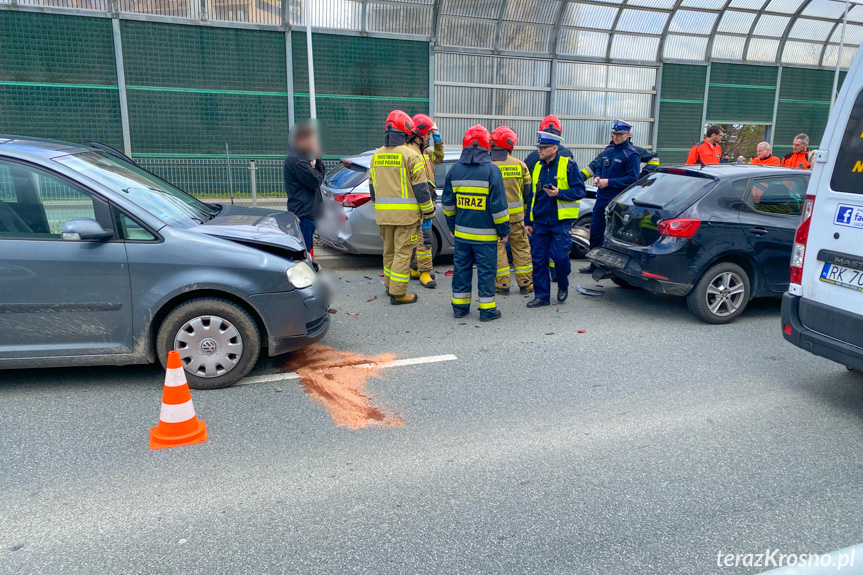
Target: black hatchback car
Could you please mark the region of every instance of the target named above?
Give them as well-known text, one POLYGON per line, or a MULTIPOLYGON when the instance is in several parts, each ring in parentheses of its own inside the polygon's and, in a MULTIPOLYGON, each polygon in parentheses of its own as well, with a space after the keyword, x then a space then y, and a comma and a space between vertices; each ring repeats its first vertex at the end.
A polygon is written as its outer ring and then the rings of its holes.
POLYGON ((690 310, 707 323, 727 323, 739 316, 753 297, 780 296, 788 288, 790 254, 805 198, 809 172, 777 167, 721 164, 701 167, 662 168, 627 189, 608 206, 604 246, 591 251, 587 256, 599 268, 593 277, 609 277, 621 287, 639 287, 655 292, 686 297, 690 310))

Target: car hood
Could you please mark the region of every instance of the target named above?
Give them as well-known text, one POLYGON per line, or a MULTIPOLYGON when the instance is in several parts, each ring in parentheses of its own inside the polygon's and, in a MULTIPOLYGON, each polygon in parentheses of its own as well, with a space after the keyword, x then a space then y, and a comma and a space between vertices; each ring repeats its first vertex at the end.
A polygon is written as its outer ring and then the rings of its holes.
POLYGON ((192 231, 253 246, 266 246, 286 249, 293 252, 303 253, 306 249, 302 237, 298 219, 293 213, 284 211, 273 211, 268 209, 229 205, 221 205, 221 210, 214 218, 192 229, 192 231))

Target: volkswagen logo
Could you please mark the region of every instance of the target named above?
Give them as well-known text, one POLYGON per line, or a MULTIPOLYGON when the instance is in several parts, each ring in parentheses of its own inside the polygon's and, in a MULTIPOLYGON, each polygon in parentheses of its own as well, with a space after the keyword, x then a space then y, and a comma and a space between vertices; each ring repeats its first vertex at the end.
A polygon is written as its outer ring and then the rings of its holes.
POLYGON ((212 355, 216 352, 218 347, 216 342, 211 339, 206 339, 201 342, 200 347, 202 353, 206 355, 212 355))

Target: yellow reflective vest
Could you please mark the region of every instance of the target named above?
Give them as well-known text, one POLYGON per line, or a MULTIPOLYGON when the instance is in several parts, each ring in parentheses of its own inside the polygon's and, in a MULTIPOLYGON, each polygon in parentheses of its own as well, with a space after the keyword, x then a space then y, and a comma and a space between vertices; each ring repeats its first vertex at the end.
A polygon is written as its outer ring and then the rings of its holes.
MULTIPOLYGON (((557 199, 558 220, 577 219, 579 214, 580 204, 580 199, 574 202, 560 199, 557 199)), ((560 156, 557 167, 557 189, 569 189, 568 175, 567 172, 571 158, 560 156)), ((537 189, 541 167, 541 162, 537 162, 534 167, 532 175, 532 180, 533 198, 531 204, 532 211, 538 193, 542 192, 542 190, 537 189)))

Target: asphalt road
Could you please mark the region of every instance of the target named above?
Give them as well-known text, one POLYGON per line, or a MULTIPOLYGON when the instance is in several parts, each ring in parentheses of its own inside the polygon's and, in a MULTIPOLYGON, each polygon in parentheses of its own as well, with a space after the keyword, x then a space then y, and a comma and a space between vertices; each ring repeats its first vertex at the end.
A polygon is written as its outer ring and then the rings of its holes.
MULTIPOLYGON (((758 301, 732 326, 709 326, 691 316, 682 300, 615 288, 609 281, 601 298, 572 295, 565 305, 527 311, 522 295, 498 298, 505 318, 488 324, 451 318, 448 277, 439 276, 440 289, 421 291, 417 305, 394 307, 385 300, 378 270, 342 271, 335 321, 323 344, 369 356, 389 352, 401 359, 455 353, 457 361, 385 369, 364 388, 376 404, 403 419, 404 426, 338 427, 298 380, 193 392, 195 407, 210 430, 207 444, 155 451, 147 449, 148 431, 157 421, 163 373, 156 367, 0 371, 0 573, 115 574, 331 573, 346 574, 669 574, 758 573, 763 568, 717 567, 717 553, 748 553, 776 547, 786 553, 825 552, 863 541, 861 461, 863 454, 863 377, 788 345, 780 336, 778 301, 758 301)), ((263 360, 252 376, 284 371, 285 358, 263 360)))

